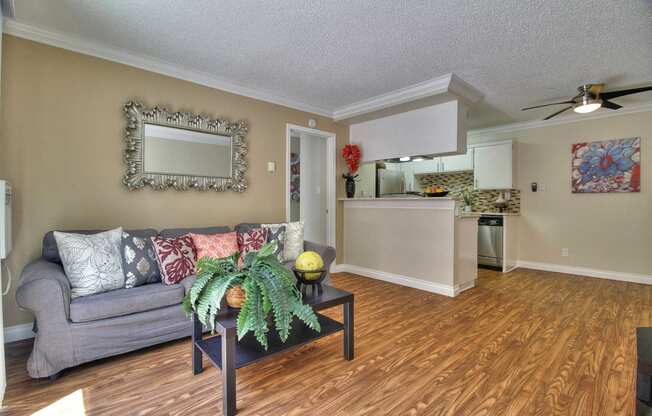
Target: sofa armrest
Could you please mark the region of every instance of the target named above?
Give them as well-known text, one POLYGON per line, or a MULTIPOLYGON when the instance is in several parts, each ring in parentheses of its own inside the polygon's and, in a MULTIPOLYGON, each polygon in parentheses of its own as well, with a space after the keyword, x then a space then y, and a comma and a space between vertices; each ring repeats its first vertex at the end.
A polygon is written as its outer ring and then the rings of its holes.
POLYGON ((324 267, 329 271, 331 264, 335 261, 336 255, 336 251, 333 247, 312 242, 304 241, 304 251, 313 251, 319 254, 322 258, 324 262, 324 267))
POLYGON ((47 261, 41 258, 28 264, 22 272, 16 292, 17 305, 32 312, 36 317, 39 326, 47 322, 68 321, 70 314, 71 288, 68 280, 61 265, 47 261))

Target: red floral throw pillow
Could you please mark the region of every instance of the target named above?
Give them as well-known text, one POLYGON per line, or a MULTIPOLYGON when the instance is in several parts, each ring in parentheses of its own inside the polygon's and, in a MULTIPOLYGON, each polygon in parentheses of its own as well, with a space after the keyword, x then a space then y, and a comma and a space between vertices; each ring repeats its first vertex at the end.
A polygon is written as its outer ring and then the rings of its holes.
POLYGON ((196 255, 193 241, 190 235, 186 234, 177 238, 151 237, 152 244, 155 252, 157 261, 161 273, 163 284, 170 285, 177 283, 186 277, 195 273, 195 269, 196 255))
POLYGON ((245 232, 238 232, 237 237, 238 247, 241 255, 241 259, 240 263, 241 265, 246 254, 250 252, 260 250, 267 240, 267 236, 268 230, 265 228, 253 228, 245 232))
POLYGON ((227 233, 207 235, 201 234, 190 234, 196 249, 197 259, 204 257, 219 258, 225 258, 230 256, 239 251, 237 236, 237 232, 229 232, 227 233))

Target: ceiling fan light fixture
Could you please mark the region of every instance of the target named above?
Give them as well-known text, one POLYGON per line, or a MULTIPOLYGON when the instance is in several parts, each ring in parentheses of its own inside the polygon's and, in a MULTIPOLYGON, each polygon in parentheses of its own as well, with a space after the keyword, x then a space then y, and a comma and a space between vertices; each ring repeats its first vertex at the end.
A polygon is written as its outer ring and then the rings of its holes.
POLYGON ((589 97, 583 96, 581 102, 574 106, 573 111, 577 113, 584 114, 592 112, 598 110, 602 105, 602 100, 589 97))

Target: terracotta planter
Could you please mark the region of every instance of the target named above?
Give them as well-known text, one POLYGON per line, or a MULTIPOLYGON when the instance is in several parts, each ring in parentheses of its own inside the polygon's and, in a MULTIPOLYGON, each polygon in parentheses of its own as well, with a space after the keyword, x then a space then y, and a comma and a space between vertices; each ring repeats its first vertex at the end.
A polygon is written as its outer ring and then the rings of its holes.
POLYGON ((231 287, 227 290, 226 295, 226 301, 228 306, 234 308, 240 308, 244 302, 246 297, 246 293, 244 289, 239 285, 231 287))

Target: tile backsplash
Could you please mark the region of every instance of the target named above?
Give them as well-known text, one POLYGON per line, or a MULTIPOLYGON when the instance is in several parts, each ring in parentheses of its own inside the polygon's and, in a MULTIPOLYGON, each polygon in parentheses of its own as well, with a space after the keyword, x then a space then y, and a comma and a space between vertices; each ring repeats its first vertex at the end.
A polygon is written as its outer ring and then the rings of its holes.
MULTIPOLYGON (((420 188, 433 185, 438 185, 450 191, 452 196, 456 196, 463 189, 467 187, 473 187, 473 171, 465 171, 463 172, 426 174, 415 175, 416 182, 420 188)), ((474 190, 476 198, 473 207, 473 211, 478 212, 492 212, 497 211, 493 203, 498 197, 501 191, 495 190, 474 190)), ((520 191, 515 189, 510 190, 511 197, 504 212, 516 213, 520 213, 520 191)))

